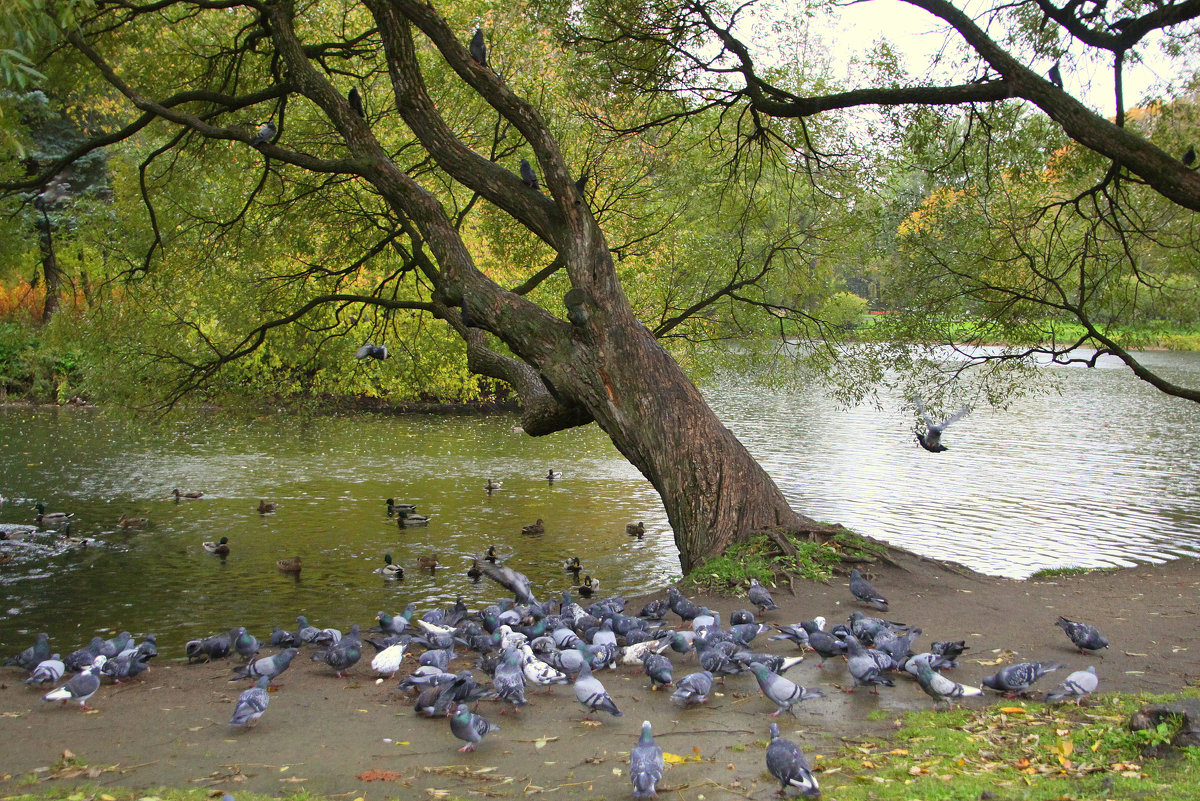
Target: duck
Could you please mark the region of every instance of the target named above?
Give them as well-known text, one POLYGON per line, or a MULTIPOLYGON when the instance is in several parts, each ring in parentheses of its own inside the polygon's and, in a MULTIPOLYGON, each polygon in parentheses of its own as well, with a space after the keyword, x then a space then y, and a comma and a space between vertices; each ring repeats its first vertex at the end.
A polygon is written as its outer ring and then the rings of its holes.
POLYGON ((496 553, 496 549, 495 545, 489 545, 485 555, 485 559, 493 564, 497 562, 498 558, 496 553))
POLYGON ((276 511, 277 503, 273 502, 268 502, 262 499, 260 499, 257 509, 258 513, 261 514, 272 513, 276 511))
POLYGON ((142 517, 131 517, 123 513, 117 522, 120 527, 125 528, 141 528, 148 524, 150 518, 142 517))
POLYGON ((38 513, 35 518, 37 523, 42 524, 51 524, 64 522, 73 517, 73 513, 55 512, 46 513, 44 503, 39 502, 34 506, 38 513))
POLYGON ((627 535, 636 537, 639 539, 644 538, 645 530, 644 522, 639 521, 637 524, 631 523, 627 524, 626 529, 627 535))
POLYGON ((561 471, 557 471, 553 469, 549 469, 546 477, 548 481, 553 481, 562 478, 563 473, 561 471))
POLYGON ((390 553, 386 553, 384 559, 385 564, 375 572, 381 572, 385 577, 392 578, 403 578, 404 574, 404 569, 399 565, 393 563, 390 553))
POLYGON ((172 491, 174 496, 177 501, 184 499, 197 499, 203 497, 204 493, 200 491, 183 491, 177 488, 172 491))
POLYGON ((433 571, 438 567, 439 563, 436 554, 429 556, 422 556, 418 558, 417 563, 419 568, 433 571))
POLYGON ((400 527, 411 527, 428 525, 429 521, 429 517, 405 510, 401 510, 398 514, 398 518, 397 522, 400 527))
POLYGON ((410 513, 415 513, 417 507, 413 504, 403 503, 397 503, 394 498, 388 498, 386 502, 389 517, 394 514, 407 512, 410 513))
POLYGON ((566 562, 564 568, 566 572, 571 572, 577 575, 582 569, 580 560, 577 556, 569 558, 566 562))
POLYGON ((301 573, 302 563, 301 557, 298 556, 290 558, 277 560, 276 565, 277 569, 282 572, 292 574, 296 574, 301 573))
POLYGON ((485 490, 490 493, 502 487, 502 482, 489 478, 485 484, 485 490))
POLYGON ((538 518, 535 523, 526 525, 522 527, 522 534, 530 536, 540 536, 544 534, 545 529, 542 518, 538 518))
POLYGON ((204 542, 202 546, 204 550, 210 553, 222 556, 227 556, 230 552, 230 548, 228 544, 228 537, 222 536, 218 542, 204 542))
POLYGON ((589 575, 585 575, 583 582, 575 589, 582 597, 591 597, 599 587, 600 583, 598 579, 594 579, 589 575))
POLYGON ((472 560, 472 565, 467 571, 467 576, 473 580, 479 580, 483 575, 483 571, 480 566, 477 558, 472 560))

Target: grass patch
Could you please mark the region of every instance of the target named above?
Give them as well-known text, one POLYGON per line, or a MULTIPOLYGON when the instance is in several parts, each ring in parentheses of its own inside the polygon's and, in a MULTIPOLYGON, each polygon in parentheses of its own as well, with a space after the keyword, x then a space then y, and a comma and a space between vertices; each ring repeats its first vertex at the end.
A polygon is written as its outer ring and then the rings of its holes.
POLYGON ((1179 749, 1179 759, 1153 760, 1140 757, 1143 746, 1168 741, 1173 731, 1168 723, 1148 732, 1131 732, 1126 725, 1131 714, 1147 703, 1178 699, 1143 695, 1109 694, 1093 698, 1086 707, 1046 705, 1034 702, 1005 702, 983 709, 933 710, 904 714, 900 729, 890 737, 845 747, 838 754, 817 761, 822 788, 841 801, 906 801, 917 798, 930 801, 992 797, 1033 801, 1147 798, 1172 801, 1197 798, 1197 781, 1200 777, 1200 748, 1179 749))
POLYGON ((1108 572, 1115 572, 1121 568, 1101 567, 1096 568, 1076 567, 1054 567, 1052 568, 1044 568, 1037 571, 1030 575, 1029 579, 1038 579, 1084 575, 1091 573, 1108 572))

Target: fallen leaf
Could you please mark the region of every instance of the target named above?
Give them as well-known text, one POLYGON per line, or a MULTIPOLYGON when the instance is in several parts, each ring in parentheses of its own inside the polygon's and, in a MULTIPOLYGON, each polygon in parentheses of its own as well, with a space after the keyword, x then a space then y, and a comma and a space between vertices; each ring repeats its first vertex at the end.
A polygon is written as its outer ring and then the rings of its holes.
POLYGON ((1008 706, 1010 707, 1003 707, 998 711, 1008 714, 1026 714, 1028 710, 1022 707, 1008 706))

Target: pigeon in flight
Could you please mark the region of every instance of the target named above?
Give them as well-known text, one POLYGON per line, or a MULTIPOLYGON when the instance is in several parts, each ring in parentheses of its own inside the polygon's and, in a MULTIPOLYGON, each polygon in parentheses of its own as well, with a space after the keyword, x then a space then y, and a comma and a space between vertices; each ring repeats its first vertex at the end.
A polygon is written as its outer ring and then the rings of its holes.
POLYGON ((470 42, 469 49, 470 54, 473 60, 481 66, 487 67, 486 46, 483 31, 477 28, 470 42))
POLYGON ((922 416, 926 424, 927 429, 924 434, 917 432, 916 437, 918 443, 928 451, 936 453, 947 451, 947 447, 941 444, 941 437, 945 428, 957 421, 967 414, 970 410, 970 406, 965 406, 942 423, 935 423, 928 415, 920 398, 917 398, 916 402, 918 411, 922 416))
POLYGON ((809 765, 800 748, 794 743, 781 737, 777 723, 771 723, 770 728, 771 739, 766 754, 766 762, 769 773, 781 782, 781 794, 786 792, 789 786, 798 788, 802 795, 814 797, 821 794, 817 781, 809 765))
POLYGON ((1055 623, 1062 629, 1079 650, 1081 654, 1090 651, 1094 652, 1109 647, 1109 642, 1094 626, 1084 623, 1071 621, 1061 615, 1055 623))
POLYGON ((355 358, 360 361, 367 358, 371 358, 379 360, 386 360, 388 357, 388 350, 386 346, 367 343, 360 347, 355 354, 355 358))
POLYGON ((273 120, 269 120, 261 126, 250 141, 251 146, 256 147, 260 147, 270 142, 277 135, 277 129, 273 120))
POLYGON ((653 740, 651 721, 645 720, 642 725, 641 735, 637 743, 630 751, 630 763, 629 774, 633 787, 633 798, 638 799, 652 798, 657 796, 656 786, 662 777, 665 764, 662 750, 653 740))

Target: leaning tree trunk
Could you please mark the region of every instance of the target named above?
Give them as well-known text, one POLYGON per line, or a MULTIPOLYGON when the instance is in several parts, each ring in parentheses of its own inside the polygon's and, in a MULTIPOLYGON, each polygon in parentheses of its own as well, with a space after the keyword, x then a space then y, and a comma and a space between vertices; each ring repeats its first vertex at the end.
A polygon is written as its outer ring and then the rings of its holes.
POLYGON ((43 210, 42 220, 37 224, 42 266, 44 276, 45 296, 43 311, 41 321, 43 325, 48 324, 58 306, 62 279, 62 274, 57 262, 56 252, 53 245, 52 234, 53 227, 47 215, 43 210))

